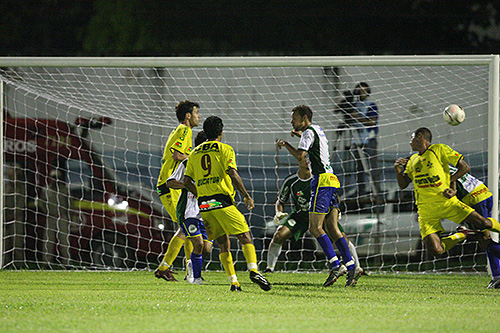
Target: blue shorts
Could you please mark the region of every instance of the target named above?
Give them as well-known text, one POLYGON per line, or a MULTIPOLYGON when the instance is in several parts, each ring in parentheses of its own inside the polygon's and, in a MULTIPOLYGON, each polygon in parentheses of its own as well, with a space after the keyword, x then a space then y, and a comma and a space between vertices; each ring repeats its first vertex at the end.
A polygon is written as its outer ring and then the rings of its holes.
POLYGON ((339 202, 338 198, 337 193, 340 187, 340 183, 335 175, 330 173, 323 173, 315 176, 311 182, 311 197, 310 208, 309 212, 313 213, 322 214, 329 214, 331 207, 339 209, 339 202))
POLYGON ((201 235, 204 240, 208 239, 206 230, 203 221, 195 218, 189 218, 180 223, 179 223, 182 231, 185 236, 189 238, 190 237, 197 237, 197 236, 201 235))
POLYGON ((490 218, 492 215, 493 198, 491 195, 490 197, 472 206, 471 207, 482 216, 486 218, 490 218))

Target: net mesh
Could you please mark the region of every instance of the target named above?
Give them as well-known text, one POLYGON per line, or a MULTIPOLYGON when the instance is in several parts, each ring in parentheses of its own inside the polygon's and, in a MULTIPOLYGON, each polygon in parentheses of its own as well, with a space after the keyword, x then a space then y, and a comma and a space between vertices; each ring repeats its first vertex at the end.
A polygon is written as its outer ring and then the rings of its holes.
MULTIPOLYGON (((177 125, 174 108, 178 101, 189 99, 199 103, 202 120, 210 115, 220 116, 224 122, 224 141, 234 147, 237 155, 238 170, 257 207, 248 212, 237 195, 238 206, 249 222, 257 250, 260 267, 264 269, 269 244, 276 229, 273 220, 277 189, 285 177, 298 169, 296 163, 286 150, 276 150, 276 139, 286 139, 296 148, 299 139, 290 137, 290 112, 295 105, 306 104, 314 111, 313 122, 323 128, 329 140, 333 167, 341 182, 342 216, 341 223, 350 241, 356 245, 362 267, 368 270, 423 271, 485 270, 486 259, 475 243, 465 242, 442 257, 429 257, 422 249, 412 189, 398 190, 393 165, 396 158, 410 156, 409 137, 415 129, 422 126, 430 128, 434 136, 433 142, 444 142, 465 155, 474 176, 486 182, 489 71, 486 65, 316 66, 288 67, 285 62, 282 67, 147 67, 5 67, 0 70, 0 78, 4 83, 4 268, 99 268, 128 269, 156 267, 177 226, 171 222, 155 191, 164 145, 169 134, 177 125), (370 178, 370 170, 356 168, 357 155, 350 142, 356 134, 340 104, 358 82, 367 82, 371 88, 371 98, 379 108, 378 163, 378 180, 370 178), (452 127, 443 122, 442 111, 450 103, 462 105, 466 112, 466 121, 458 127, 452 127), (379 188, 378 198, 360 193, 358 173, 366 175, 365 190, 379 188)), ((275 269, 294 270, 320 270, 326 267, 323 251, 308 233, 297 241, 286 241, 275 269)), ((220 269, 217 247, 205 261, 208 269, 220 269)), ((232 247, 237 267, 246 267, 242 253, 235 242, 232 247)), ((444 220, 446 231, 451 233, 457 225, 444 220)), ((182 267, 182 251, 174 265, 182 267)))

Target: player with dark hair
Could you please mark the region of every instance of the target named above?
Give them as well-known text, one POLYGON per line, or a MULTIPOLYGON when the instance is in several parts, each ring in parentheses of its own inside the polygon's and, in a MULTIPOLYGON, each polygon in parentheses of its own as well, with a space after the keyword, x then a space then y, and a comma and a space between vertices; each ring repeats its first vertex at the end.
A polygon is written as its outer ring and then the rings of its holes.
POLYGON ((271 285, 263 275, 257 271, 257 256, 248 225, 243 214, 236 208, 234 200, 235 188, 240 192, 248 209, 254 209, 254 201, 247 191, 237 171, 234 149, 221 141, 223 130, 223 123, 220 117, 212 116, 205 120, 203 128, 207 136, 207 141, 199 146, 190 154, 185 173, 184 184, 187 189, 197 196, 201 214, 207 230, 208 238, 217 240, 220 248, 220 258, 231 284, 231 290, 242 290, 237 280, 230 249, 229 235, 235 235, 241 244, 250 274, 251 281, 259 285, 261 289, 267 291, 271 289, 271 285))
MULTIPOLYGON (((208 240, 206 230, 199 211, 196 197, 184 187, 184 177, 186 165, 188 160, 184 159, 179 165, 168 179, 166 184, 169 189, 181 189, 181 193, 177 205, 176 213, 179 224, 184 236, 192 242, 193 248, 190 258, 187 264, 187 275, 186 279, 189 283, 198 284, 202 284, 201 272, 203 260, 202 253, 210 253, 213 244, 208 240)), ((207 138, 204 131, 200 131, 195 138, 195 147, 203 143, 207 138)))
POLYGON ((342 234, 338 226, 338 219, 339 205, 337 193, 340 187, 340 183, 330 164, 330 157, 328 147, 328 141, 323 131, 319 126, 312 124, 312 110, 307 106, 301 105, 292 109, 292 118, 291 123, 293 127, 292 136, 300 137, 299 145, 297 149, 284 140, 278 140, 277 144, 279 148, 284 146, 298 161, 301 165, 309 158, 313 179, 311 183, 311 198, 309 212, 309 230, 321 246, 331 266, 330 274, 323 285, 326 287, 332 284, 341 276, 348 272, 346 286, 355 286, 356 282, 355 275, 355 265, 350 252, 346 238, 342 234), (329 231, 329 235, 333 238, 342 256, 344 263, 340 262, 334 250, 330 239, 323 226, 329 231))
MULTIPOLYGON (((162 160, 162 164, 157 184, 157 190, 161 200, 168 213, 174 222, 177 222, 176 208, 181 189, 170 188, 166 185, 167 180, 180 163, 188 157, 192 148, 192 128, 198 126, 200 121, 199 104, 191 101, 185 100, 177 104, 175 109, 177 118, 180 123, 175 130, 171 132, 165 146, 162 160)), ((185 237, 180 228, 179 228, 170 241, 165 255, 159 266, 155 271, 155 276, 169 281, 176 281, 170 269, 170 268, 183 245, 186 258, 190 257, 192 249, 191 241, 185 242, 185 237)))
MULTIPOLYGON (((299 168, 297 172, 291 174, 285 178, 279 190, 275 206, 276 213, 274 219, 274 223, 278 225, 268 249, 267 266, 265 272, 273 272, 278 258, 281 252, 282 244, 287 240, 292 238, 296 241, 307 232, 309 225, 309 212, 311 193, 311 183, 312 177, 309 168, 307 164, 299 164, 299 168), (284 213, 284 206, 290 198, 293 208, 290 214, 284 213)), ((355 277, 356 281, 364 273, 360 265, 355 246, 348 240, 349 248, 355 264, 355 268, 356 272, 355 277)), ((345 235, 339 222, 339 228, 345 238, 345 235)))
MULTIPOLYGON (((395 163, 396 175, 399 187, 403 189, 413 182, 418 212, 418 218, 422 239, 427 250, 434 255, 442 254, 450 249, 460 242, 466 239, 467 231, 458 232, 448 237, 440 237, 444 229, 441 223, 441 219, 447 219, 457 223, 465 222, 474 229, 500 232, 500 224, 495 218, 482 216, 472 208, 459 200, 453 187, 456 181, 470 171, 469 165, 464 161, 463 156, 445 144, 431 144, 432 134, 428 128, 423 127, 418 129, 412 134, 410 144, 412 150, 417 152, 409 158, 398 158, 395 163), (450 176, 449 165, 456 166, 456 171, 450 176)), ((500 253, 497 249, 498 257, 500 253)), ((495 254, 495 250, 490 252, 495 254)))

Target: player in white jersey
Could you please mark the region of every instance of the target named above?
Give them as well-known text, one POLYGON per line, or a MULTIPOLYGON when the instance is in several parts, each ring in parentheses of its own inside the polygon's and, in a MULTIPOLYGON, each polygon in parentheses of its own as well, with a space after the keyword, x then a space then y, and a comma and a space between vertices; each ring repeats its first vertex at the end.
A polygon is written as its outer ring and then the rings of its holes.
MULTIPOLYGON (((195 284, 202 284, 201 274, 203 259, 201 254, 210 252, 212 248, 212 242, 208 240, 207 233, 200 213, 197 199, 192 193, 185 189, 183 182, 188 159, 184 159, 167 180, 166 184, 168 188, 178 189, 182 189, 177 205, 176 212, 178 222, 183 233, 193 244, 193 250, 187 264, 187 282, 195 284)), ((204 131, 200 131, 195 138, 195 147, 207 140, 204 131)))
POLYGON ((300 141, 297 149, 284 140, 277 140, 278 148, 283 146, 297 159, 300 164, 309 159, 311 171, 313 178, 311 182, 311 199, 309 213, 309 230, 321 246, 331 266, 331 271, 323 286, 328 286, 332 284, 341 276, 348 272, 346 286, 354 286, 357 281, 355 277, 355 264, 350 252, 347 240, 342 234, 338 226, 339 203, 337 193, 340 187, 340 183, 331 166, 327 139, 325 134, 319 126, 312 124, 312 110, 307 106, 301 105, 293 108, 291 123, 293 127, 292 136, 300 136, 300 141), (334 250, 331 242, 323 226, 328 230, 330 235, 334 240, 341 254, 344 263, 340 262, 334 250))

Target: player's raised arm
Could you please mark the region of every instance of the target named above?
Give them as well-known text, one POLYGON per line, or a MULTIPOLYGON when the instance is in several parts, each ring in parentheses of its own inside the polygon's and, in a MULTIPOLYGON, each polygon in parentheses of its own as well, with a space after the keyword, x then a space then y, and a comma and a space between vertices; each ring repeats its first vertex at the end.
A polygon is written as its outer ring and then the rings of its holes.
POLYGON ((396 171, 396 176, 398 184, 401 189, 405 189, 411 182, 411 180, 405 172, 404 173, 405 166, 408 161, 408 159, 402 158, 398 158, 395 162, 394 166, 396 171))
POLYGON ((233 168, 229 168, 227 172, 231 179, 234 186, 243 197, 246 205, 249 210, 253 209, 255 205, 253 200, 247 191, 244 185, 242 180, 237 171, 233 168))
POLYGON ((297 149, 290 145, 287 141, 280 139, 277 142, 277 145, 280 150, 282 148, 280 147, 285 147, 297 160, 300 163, 304 161, 305 161, 307 152, 306 151, 297 149))

